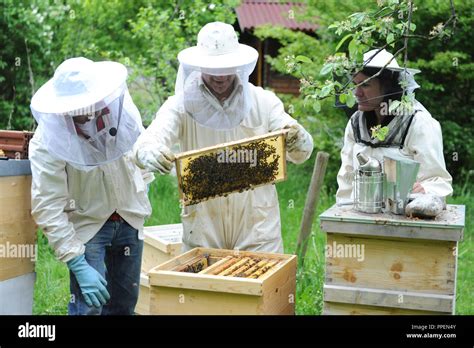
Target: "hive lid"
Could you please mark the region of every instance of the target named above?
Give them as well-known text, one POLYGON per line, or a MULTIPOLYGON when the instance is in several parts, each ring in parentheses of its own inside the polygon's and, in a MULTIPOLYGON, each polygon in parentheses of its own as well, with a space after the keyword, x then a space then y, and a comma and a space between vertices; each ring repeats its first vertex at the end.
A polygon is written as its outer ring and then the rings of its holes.
POLYGON ((31 175, 31 169, 29 160, 15 160, 9 159, 11 160, 0 160, 0 177, 14 176, 18 176, 31 175))
POLYGON ((367 214, 355 211, 351 205, 339 206, 335 204, 320 215, 321 229, 326 232, 337 233, 347 229, 348 234, 388 236, 423 239, 451 240, 456 241, 462 239, 465 222, 465 205, 452 205, 448 204, 446 209, 433 220, 427 220, 415 218, 410 218, 403 215, 397 215, 389 213, 367 214), (335 225, 336 221, 339 225, 335 225))
POLYGON ((414 218, 410 218, 403 215, 397 215, 389 213, 370 214, 366 214, 355 211, 351 206, 340 206, 334 205, 320 215, 321 221, 327 220, 338 221, 357 222, 369 224, 397 225, 412 226, 435 227, 439 228, 454 229, 465 226, 465 205, 454 205, 448 204, 445 210, 432 220, 426 220, 414 218))
POLYGON ((148 226, 144 227, 145 243, 149 244, 158 249, 168 253, 174 248, 180 248, 182 241, 183 227, 181 223, 179 224, 170 224, 164 225, 148 226))

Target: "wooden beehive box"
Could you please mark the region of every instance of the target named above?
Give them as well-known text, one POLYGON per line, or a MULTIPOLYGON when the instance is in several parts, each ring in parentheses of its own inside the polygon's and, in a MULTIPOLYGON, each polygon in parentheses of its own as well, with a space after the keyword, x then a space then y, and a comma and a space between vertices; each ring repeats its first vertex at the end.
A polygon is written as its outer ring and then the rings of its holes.
POLYGON ((152 226, 148 226, 144 227, 144 233, 145 237, 144 244, 142 262, 142 270, 145 274, 152 268, 168 260, 181 253, 183 228, 181 223, 179 224, 175 224, 152 226))
POLYGON ((0 281, 9 279, 33 272, 36 258, 36 225, 31 215, 31 172, 30 165, 28 160, 0 160, 0 281))
POLYGON ((154 268, 149 272, 150 282, 150 314, 157 314, 230 315, 235 314, 294 314, 296 277, 296 256, 292 255, 265 253, 259 252, 195 248, 161 265, 154 268), (259 278, 242 277, 245 272, 254 276, 259 278), (222 273, 235 271, 233 276, 222 273), (190 271, 194 267, 194 272, 185 272, 186 267, 190 271), (202 263, 204 258, 208 266, 202 263), (244 262, 255 262, 247 265, 244 262), (260 273, 253 272, 260 269, 260 273), (212 273, 221 273, 217 275, 212 273))
POLYGON ((176 168, 180 198, 184 205, 194 204, 214 197, 223 196, 235 192, 240 192, 260 186, 286 180, 286 147, 285 138, 288 130, 285 129, 262 135, 222 144, 197 150, 189 151, 176 155, 176 168))
POLYGON ((149 277, 146 273, 142 272, 141 271, 140 278, 140 282, 139 295, 135 309, 135 313, 141 315, 149 315, 150 313, 150 292, 149 277))
POLYGON ((144 232, 145 238, 144 243, 140 281, 140 286, 139 295, 135 311, 137 314, 144 315, 150 314, 149 305, 149 282, 148 271, 154 267, 159 265, 169 260, 175 256, 181 254, 182 242, 182 237, 183 229, 182 224, 170 224, 168 225, 161 225, 144 227, 144 232))
POLYGON ((351 206, 332 207, 320 215, 321 229, 327 233, 326 258, 326 270, 324 286, 324 314, 454 314, 456 293, 457 255, 458 242, 462 239, 465 215, 464 205, 448 205, 446 210, 434 220, 421 220, 393 214, 366 214, 354 211, 351 206))

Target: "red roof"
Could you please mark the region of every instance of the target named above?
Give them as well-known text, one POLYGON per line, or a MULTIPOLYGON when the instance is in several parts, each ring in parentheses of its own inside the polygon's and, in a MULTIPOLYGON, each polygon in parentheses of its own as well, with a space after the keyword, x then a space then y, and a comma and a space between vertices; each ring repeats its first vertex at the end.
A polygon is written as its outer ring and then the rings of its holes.
POLYGON ((308 31, 314 31, 318 26, 308 22, 297 22, 295 19, 298 14, 304 11, 305 5, 301 3, 279 2, 273 1, 256 0, 252 1, 244 1, 236 9, 237 16, 239 25, 242 31, 266 24, 270 24, 284 27, 295 30, 308 31), (292 13, 294 17, 290 19, 292 13))

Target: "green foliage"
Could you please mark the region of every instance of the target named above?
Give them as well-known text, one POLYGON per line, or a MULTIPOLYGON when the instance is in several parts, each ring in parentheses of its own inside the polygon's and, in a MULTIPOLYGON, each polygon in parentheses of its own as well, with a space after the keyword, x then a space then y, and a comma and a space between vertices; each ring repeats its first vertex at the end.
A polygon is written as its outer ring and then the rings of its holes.
MULTIPOLYGON (((429 41, 418 39, 409 40, 409 51, 415 66, 422 70, 421 74, 416 75, 417 81, 422 87, 416 91, 417 97, 440 123, 443 131, 444 151, 447 165, 455 184, 462 185, 469 180, 472 187, 472 177, 469 173, 474 167, 474 129, 471 125, 474 114, 472 108, 474 104, 472 85, 474 78, 474 65, 473 61, 474 45, 474 17, 471 12, 474 7, 474 0, 454 1, 458 20, 451 37, 440 40, 433 40, 429 41)), ((440 23, 445 23, 450 14, 450 8, 449 1, 427 0, 420 3, 413 19, 417 24, 417 31, 428 32, 440 23)))
POLYGON ((0 58, 0 130, 5 128, 22 130, 31 129, 34 125, 34 121, 31 116, 29 106, 31 97, 39 86, 45 81, 52 71, 51 63, 54 55, 55 28, 62 19, 65 7, 58 4, 49 4, 43 1, 26 1, 0 0, 0 40, 2 47, 0 58))
POLYGON ((383 141, 388 133, 389 129, 387 126, 383 127, 380 126, 382 125, 378 125, 376 126, 371 128, 372 135, 371 133, 372 138, 376 138, 380 140, 381 141, 383 141))
POLYGON ((94 60, 117 60, 129 67, 130 76, 128 81, 132 96, 140 110, 146 124, 150 123, 155 113, 167 97, 174 93, 174 84, 178 67, 177 55, 179 51, 196 43, 197 33, 204 24, 214 21, 235 22, 235 15, 233 8, 238 4, 238 0, 219 0, 214 2, 185 0, 174 1, 148 0, 123 1, 117 0, 100 1, 96 0, 68 0, 63 3, 45 0, 16 1, 12 0, 0 0, 0 12, 1 42, 5 43, 0 59, 0 93, 2 97, 0 104, 0 128, 30 129, 35 125, 29 109, 30 100, 35 90, 51 77, 56 67, 67 58, 81 56, 94 60), (28 46, 27 53, 25 40, 28 46))
POLYGON ((174 85, 179 64, 176 57, 180 50, 195 45, 197 40, 197 34, 203 25, 213 21, 221 21, 232 24, 236 19, 232 8, 239 2, 235 1, 216 1, 212 6, 206 1, 197 1, 187 0, 179 2, 179 6, 173 2, 166 3, 161 1, 141 8, 134 19, 130 20, 132 40, 140 49, 132 60, 133 73, 132 78, 132 87, 147 96, 137 102, 144 114, 146 123, 150 122, 153 115, 168 96, 174 93, 174 85))

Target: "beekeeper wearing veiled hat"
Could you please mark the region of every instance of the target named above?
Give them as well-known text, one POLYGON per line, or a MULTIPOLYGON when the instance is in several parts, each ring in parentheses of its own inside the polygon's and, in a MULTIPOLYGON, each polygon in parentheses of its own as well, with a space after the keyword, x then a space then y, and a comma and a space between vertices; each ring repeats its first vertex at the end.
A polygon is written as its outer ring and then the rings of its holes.
POLYGON ((356 157, 359 152, 382 161, 384 156, 402 157, 418 161, 420 165, 416 183, 413 188, 412 193, 427 193, 442 197, 452 194, 452 178, 446 169, 443 153, 443 146, 441 128, 439 122, 435 120, 421 103, 414 100, 413 110, 408 109, 400 111, 394 114, 389 112, 391 102, 400 101, 405 87, 407 94, 412 94, 413 90, 420 87, 415 81, 414 74, 421 72, 416 69, 405 69, 399 66, 393 55, 387 51, 375 49, 364 54, 364 69, 353 77, 354 84, 358 85, 354 92, 358 105, 358 110, 352 116, 345 130, 344 143, 341 153, 341 159, 342 163, 337 178, 339 187, 336 196, 337 202, 341 204, 352 201, 354 197, 352 190, 354 168, 358 168, 358 161, 356 157), (377 125, 388 126, 389 131, 384 140, 372 137, 371 128, 377 125), (374 77, 369 82, 361 83, 370 77, 374 77), (384 67, 382 71, 377 77, 380 70, 384 67))
POLYGON ((66 262, 70 272, 70 290, 72 295, 69 307, 69 315, 100 314, 133 314, 138 295, 143 241, 143 220, 152 213, 146 190, 146 184, 154 177, 136 166, 130 155, 134 143, 143 129, 140 115, 129 94, 126 86, 127 70, 123 65, 113 62, 94 62, 85 58, 72 58, 63 62, 56 70, 53 78, 41 87, 32 98, 31 110, 39 125, 29 146, 29 155, 32 171, 32 216, 47 237, 59 260, 66 262))
MULTIPOLYGON (((283 104, 275 94, 252 85, 248 80, 257 62, 258 54, 253 48, 239 43, 232 25, 214 21, 205 25, 199 32, 197 46, 180 51, 178 58, 180 64, 175 87, 176 93, 161 106, 154 121, 139 138, 134 148, 138 165, 165 174, 171 170, 174 157, 170 149, 175 143, 179 143, 182 152, 263 134, 286 127, 290 128, 287 139, 289 160, 295 163, 301 163, 310 157, 313 147, 312 137, 291 117, 284 110, 283 104)), ((181 216, 184 229, 183 242, 185 250, 199 246, 218 248, 275 252, 283 252, 279 207, 275 185, 267 185, 245 192, 237 193, 185 207, 181 216)))

